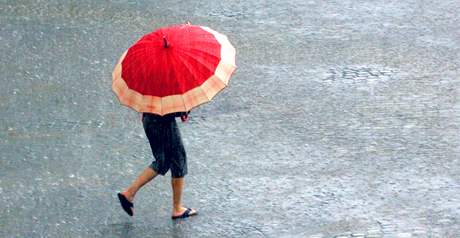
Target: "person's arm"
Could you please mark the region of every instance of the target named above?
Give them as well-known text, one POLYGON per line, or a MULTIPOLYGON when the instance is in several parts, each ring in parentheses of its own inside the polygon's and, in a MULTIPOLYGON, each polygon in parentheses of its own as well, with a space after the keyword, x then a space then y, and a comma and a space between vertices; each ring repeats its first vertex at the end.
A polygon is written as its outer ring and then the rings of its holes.
POLYGON ((188 121, 188 116, 190 113, 190 111, 186 111, 188 112, 177 112, 168 114, 167 116, 176 117, 180 117, 183 123, 184 122, 188 121))
POLYGON ((176 112, 168 114, 167 115, 167 116, 176 117, 180 117, 188 114, 190 111, 188 112, 176 112))

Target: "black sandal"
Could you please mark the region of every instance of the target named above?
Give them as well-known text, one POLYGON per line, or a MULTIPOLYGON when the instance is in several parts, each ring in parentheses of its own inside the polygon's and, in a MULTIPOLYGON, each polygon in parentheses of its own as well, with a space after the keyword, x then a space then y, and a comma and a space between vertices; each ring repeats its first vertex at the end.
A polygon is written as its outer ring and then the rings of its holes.
POLYGON ((117 194, 120 201, 121 205, 123 209, 128 215, 133 216, 133 210, 130 208, 133 208, 134 204, 127 199, 123 194, 119 193, 117 194))
POLYGON ((191 208, 187 208, 185 212, 181 215, 177 216, 172 216, 172 219, 186 218, 192 216, 196 215, 199 213, 195 211, 194 213, 189 213, 193 210, 191 208))

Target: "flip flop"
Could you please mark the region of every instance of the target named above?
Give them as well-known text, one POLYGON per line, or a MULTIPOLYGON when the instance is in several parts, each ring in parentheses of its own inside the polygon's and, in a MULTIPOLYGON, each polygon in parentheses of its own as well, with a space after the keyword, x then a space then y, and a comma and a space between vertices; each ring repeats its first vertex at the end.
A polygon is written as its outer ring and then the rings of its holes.
POLYGON ((199 214, 197 213, 199 212, 189 213, 193 210, 191 208, 187 208, 185 212, 181 215, 177 216, 172 216, 172 219, 186 218, 192 216, 199 214))
POLYGON ((133 210, 130 208, 133 208, 133 203, 128 200, 123 194, 119 193, 117 194, 120 201, 121 205, 123 209, 128 215, 133 216, 133 210))

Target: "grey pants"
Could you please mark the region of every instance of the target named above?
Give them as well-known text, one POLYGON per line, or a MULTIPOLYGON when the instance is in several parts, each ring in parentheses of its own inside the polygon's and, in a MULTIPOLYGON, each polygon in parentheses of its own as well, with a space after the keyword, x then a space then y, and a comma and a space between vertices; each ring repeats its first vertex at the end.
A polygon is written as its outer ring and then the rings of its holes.
POLYGON ((143 117, 142 121, 146 135, 149 141, 152 152, 155 159, 149 166, 151 168, 159 174, 165 175, 170 168, 171 171, 171 176, 175 178, 184 177, 187 173, 187 168, 186 153, 183 144, 178 126, 174 115, 159 116, 154 114, 147 113, 143 113, 143 117))

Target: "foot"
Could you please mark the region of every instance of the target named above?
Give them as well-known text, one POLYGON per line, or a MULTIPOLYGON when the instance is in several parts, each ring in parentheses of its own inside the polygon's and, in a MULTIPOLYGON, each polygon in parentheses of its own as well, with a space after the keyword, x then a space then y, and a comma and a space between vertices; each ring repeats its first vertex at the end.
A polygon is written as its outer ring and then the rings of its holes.
POLYGON ((196 210, 191 208, 182 207, 178 209, 173 209, 172 216, 173 219, 179 218, 183 218, 191 216, 197 215, 197 211, 196 210))
POLYGON ((125 197, 126 196, 121 193, 118 193, 117 195, 119 199, 120 203, 120 204, 125 212, 129 215, 132 216, 134 215, 133 208, 134 204, 125 197))

